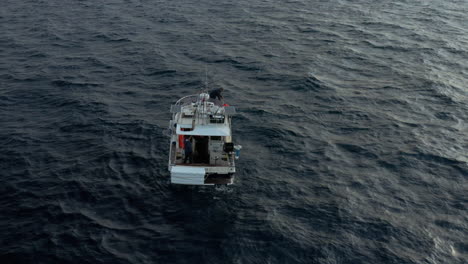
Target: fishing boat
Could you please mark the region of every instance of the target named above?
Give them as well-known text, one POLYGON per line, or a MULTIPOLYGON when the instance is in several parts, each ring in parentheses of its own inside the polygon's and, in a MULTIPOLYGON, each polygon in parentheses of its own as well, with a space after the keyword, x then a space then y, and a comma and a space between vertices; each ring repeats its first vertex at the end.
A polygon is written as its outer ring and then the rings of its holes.
POLYGON ((202 92, 203 93, 182 97, 171 107, 172 119, 169 125, 170 147, 168 168, 170 172, 170 180, 172 184, 197 185, 229 185, 234 183, 235 164, 235 160, 239 158, 241 146, 234 144, 232 138, 232 129, 231 131, 232 118, 236 111, 235 107, 229 105, 217 99, 211 99, 208 93, 202 92))

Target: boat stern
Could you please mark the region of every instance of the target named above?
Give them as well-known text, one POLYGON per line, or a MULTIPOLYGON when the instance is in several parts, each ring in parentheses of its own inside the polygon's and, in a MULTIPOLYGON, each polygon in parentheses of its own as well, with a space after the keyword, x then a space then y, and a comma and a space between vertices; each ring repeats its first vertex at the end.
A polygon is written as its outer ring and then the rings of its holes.
POLYGON ((228 185, 233 184, 234 180, 235 167, 204 167, 198 166, 180 165, 176 165, 171 167, 170 171, 171 173, 171 184, 196 185, 228 185))

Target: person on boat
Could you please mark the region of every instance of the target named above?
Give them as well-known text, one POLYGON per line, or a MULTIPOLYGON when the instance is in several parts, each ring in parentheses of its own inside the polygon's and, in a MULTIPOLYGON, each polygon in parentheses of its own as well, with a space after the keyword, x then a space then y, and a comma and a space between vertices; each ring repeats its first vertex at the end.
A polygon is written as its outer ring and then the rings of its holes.
POLYGON ((188 164, 193 163, 193 154, 192 141, 191 143, 190 138, 185 138, 184 145, 185 156, 184 160, 184 164, 187 163, 187 159, 189 162, 190 163, 188 164))
POLYGON ((220 89, 215 89, 209 92, 210 99, 215 99, 222 100, 223 98, 222 94, 221 94, 224 90, 224 88, 218 88, 220 89))

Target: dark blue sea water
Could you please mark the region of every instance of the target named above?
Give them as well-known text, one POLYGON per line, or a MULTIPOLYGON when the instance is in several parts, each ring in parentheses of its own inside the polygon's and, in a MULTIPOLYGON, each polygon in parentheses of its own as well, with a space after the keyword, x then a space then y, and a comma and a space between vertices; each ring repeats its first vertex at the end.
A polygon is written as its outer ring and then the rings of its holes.
POLYGON ((76 0, 2 0, 0 9, 0 263, 327 263, 429 263, 468 263, 468 2, 464 0, 371 1, 367 0, 198 0, 110 0, 106 1, 76 0), (227 188, 198 187, 176 188, 170 186, 167 165, 169 142, 163 134, 170 118, 169 108, 179 97, 199 92, 207 72, 210 88, 224 87, 226 101, 239 109, 234 121, 235 142, 243 146, 235 184, 227 188))

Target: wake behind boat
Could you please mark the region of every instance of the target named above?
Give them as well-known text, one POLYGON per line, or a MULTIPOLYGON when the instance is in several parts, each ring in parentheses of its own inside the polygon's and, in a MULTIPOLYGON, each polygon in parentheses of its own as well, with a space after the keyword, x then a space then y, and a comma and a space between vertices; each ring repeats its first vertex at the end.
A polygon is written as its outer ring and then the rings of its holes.
POLYGON ((171 174, 171 183, 175 184, 196 185, 228 185, 233 183, 236 170, 235 165, 235 161, 239 156, 241 146, 235 146, 232 140, 232 133, 231 129, 232 117, 236 111, 234 107, 223 103, 219 99, 210 98, 210 94, 206 93, 199 93, 201 94, 192 95, 181 98, 175 104, 171 106, 172 120, 170 122, 170 141, 169 164, 168 168, 171 174))

